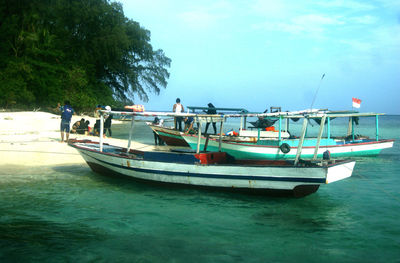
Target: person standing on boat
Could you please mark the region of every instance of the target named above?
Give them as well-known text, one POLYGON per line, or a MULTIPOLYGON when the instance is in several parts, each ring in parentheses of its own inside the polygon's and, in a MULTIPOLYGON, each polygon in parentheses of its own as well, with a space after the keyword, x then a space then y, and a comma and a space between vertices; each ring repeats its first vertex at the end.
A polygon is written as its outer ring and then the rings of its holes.
POLYGON ((70 103, 67 99, 64 103, 64 106, 61 106, 60 103, 58 103, 58 107, 61 112, 61 121, 60 125, 61 139, 61 143, 64 142, 64 130, 66 134, 66 142, 68 142, 69 138, 70 128, 70 124, 72 117, 73 113, 74 115, 74 110, 70 104, 70 103))
MULTIPOLYGON (((184 112, 184 108, 182 104, 180 102, 180 98, 178 98, 177 97, 176 102, 173 106, 173 112, 177 113, 181 113, 184 112)), ((179 127, 179 131, 182 131, 182 125, 183 117, 174 117, 174 123, 175 129, 178 129, 178 125, 179 127)))
POLYGON ((111 122, 113 117, 111 113, 110 114, 109 112, 111 112, 111 108, 110 106, 106 106, 105 109, 108 113, 106 116, 106 118, 104 124, 104 136, 106 136, 108 130, 109 137, 113 136, 112 135, 111 126, 111 122))
MULTIPOLYGON (((205 110, 206 114, 215 114, 217 113, 215 107, 212 103, 209 103, 208 106, 209 108, 206 112, 205 110)), ((216 123, 214 122, 212 122, 213 127, 214 131, 214 134, 218 133, 217 132, 216 123)), ((204 134, 205 133, 206 135, 209 126, 210 124, 210 122, 207 122, 206 125, 204 134)))

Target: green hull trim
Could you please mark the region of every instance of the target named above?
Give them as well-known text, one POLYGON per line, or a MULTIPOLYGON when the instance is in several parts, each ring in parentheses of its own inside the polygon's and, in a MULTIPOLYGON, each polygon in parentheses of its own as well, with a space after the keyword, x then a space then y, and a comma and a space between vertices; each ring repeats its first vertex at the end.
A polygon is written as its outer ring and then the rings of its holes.
MULTIPOLYGON (((276 160, 291 159, 295 159, 296 154, 283 154, 277 147, 278 154, 268 153, 263 153, 247 151, 239 151, 231 149, 227 149, 223 149, 223 150, 237 159, 265 159, 276 160)), ((369 156, 378 156, 382 149, 370 149, 372 150, 354 151, 345 152, 337 153, 331 153, 332 158, 354 157, 369 156)), ((302 159, 312 159, 314 154, 304 154, 304 152, 301 156, 302 159)), ((207 151, 219 151, 218 147, 213 146, 208 144, 207 151)), ((190 144, 191 149, 196 149, 197 144, 190 144)), ((318 154, 316 158, 322 158, 324 154, 318 154)))
POLYGON ((159 134, 160 135, 173 138, 183 140, 182 136, 175 135, 167 133, 165 133, 161 131, 157 131, 159 134))

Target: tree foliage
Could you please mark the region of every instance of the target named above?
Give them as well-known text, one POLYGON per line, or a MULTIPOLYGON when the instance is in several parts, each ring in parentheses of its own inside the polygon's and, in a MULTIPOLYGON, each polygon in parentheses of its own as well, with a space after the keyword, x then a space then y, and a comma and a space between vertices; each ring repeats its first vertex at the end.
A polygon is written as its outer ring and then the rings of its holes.
POLYGON ((136 22, 125 17, 120 3, 100 0, 0 0, 0 107, 52 107, 59 102, 69 99, 77 110, 91 109, 97 104, 132 103, 136 96, 147 102, 149 93, 159 94, 161 88, 166 88, 169 75, 168 68, 171 62, 162 50, 154 50, 150 43, 150 32, 142 27, 136 22))

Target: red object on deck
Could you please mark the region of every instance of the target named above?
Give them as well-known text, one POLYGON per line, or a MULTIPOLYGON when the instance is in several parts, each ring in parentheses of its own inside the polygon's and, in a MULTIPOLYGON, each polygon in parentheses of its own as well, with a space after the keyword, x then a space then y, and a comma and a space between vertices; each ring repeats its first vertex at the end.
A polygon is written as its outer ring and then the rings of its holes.
POLYGON ((225 152, 211 152, 209 153, 203 153, 195 154, 195 157, 200 160, 200 163, 203 164, 211 164, 222 163, 226 163, 226 161, 227 157, 225 152))

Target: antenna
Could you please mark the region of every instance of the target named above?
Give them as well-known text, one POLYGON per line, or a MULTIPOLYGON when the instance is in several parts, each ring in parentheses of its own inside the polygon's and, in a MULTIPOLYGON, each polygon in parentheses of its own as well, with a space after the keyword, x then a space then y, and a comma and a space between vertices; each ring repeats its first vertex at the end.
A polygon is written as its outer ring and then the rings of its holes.
POLYGON ((325 76, 325 73, 324 73, 321 78, 319 82, 319 84, 313 99, 312 102, 311 106, 310 108, 312 109, 317 95, 320 88, 321 84, 322 81, 325 76))

